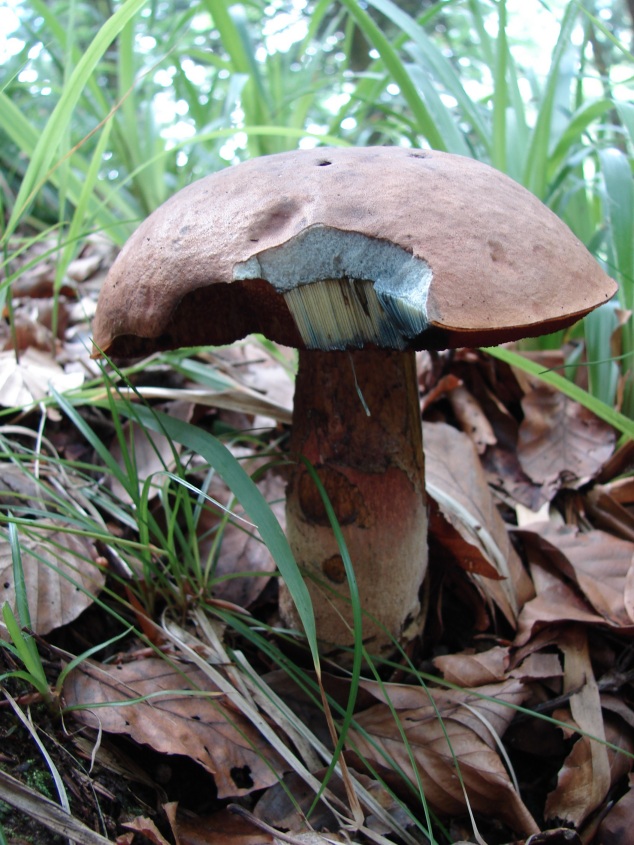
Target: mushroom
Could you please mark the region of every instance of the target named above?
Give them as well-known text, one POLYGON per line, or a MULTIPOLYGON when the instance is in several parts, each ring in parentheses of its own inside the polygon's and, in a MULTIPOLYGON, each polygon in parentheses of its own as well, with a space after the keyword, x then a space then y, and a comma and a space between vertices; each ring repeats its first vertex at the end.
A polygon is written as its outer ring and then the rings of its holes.
MULTIPOLYGON (((315 468, 337 515, 354 568, 364 614, 363 637, 376 654, 419 633, 422 626, 420 591, 427 567, 427 528, 421 424, 414 350, 489 345, 563 329, 609 299, 617 287, 563 222, 531 193, 489 166, 453 154, 393 147, 301 150, 257 158, 210 175, 178 192, 151 215, 129 239, 111 269, 100 294, 94 325, 95 353, 127 358, 183 346, 228 344, 254 331, 299 350, 290 454, 305 457, 315 468)), ((287 534, 298 563, 309 577, 319 636, 329 645, 346 646, 352 642, 348 589, 341 557, 321 498, 303 461, 294 463, 287 491, 287 534)), ((291 600, 282 589, 281 610, 287 623, 298 623, 291 600)))

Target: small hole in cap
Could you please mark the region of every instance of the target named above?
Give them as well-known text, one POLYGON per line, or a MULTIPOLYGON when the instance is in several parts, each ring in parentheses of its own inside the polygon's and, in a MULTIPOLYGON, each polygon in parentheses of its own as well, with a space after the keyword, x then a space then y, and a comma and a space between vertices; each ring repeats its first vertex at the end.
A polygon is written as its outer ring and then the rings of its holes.
POLYGON ((323 167, 324 166, 328 166, 332 164, 333 163, 329 160, 325 159, 322 159, 317 162, 317 166, 323 167))

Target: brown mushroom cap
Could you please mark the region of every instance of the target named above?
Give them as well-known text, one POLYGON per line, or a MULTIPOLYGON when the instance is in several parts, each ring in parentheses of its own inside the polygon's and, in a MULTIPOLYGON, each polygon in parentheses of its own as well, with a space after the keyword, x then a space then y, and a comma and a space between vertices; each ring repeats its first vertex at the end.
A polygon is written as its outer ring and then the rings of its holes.
POLYGON ((129 239, 104 282, 94 323, 94 347, 115 357, 132 357, 160 349, 232 342, 255 330, 280 343, 306 348, 356 348, 367 342, 386 348, 439 348, 491 344, 554 331, 569 325, 614 295, 616 286, 565 224, 533 195, 499 171, 470 159, 445 153, 390 147, 301 150, 254 159, 210 175, 180 191, 153 213, 129 239), (353 299, 352 326, 321 325, 323 298, 316 281, 336 296, 323 320, 331 323, 353 299))

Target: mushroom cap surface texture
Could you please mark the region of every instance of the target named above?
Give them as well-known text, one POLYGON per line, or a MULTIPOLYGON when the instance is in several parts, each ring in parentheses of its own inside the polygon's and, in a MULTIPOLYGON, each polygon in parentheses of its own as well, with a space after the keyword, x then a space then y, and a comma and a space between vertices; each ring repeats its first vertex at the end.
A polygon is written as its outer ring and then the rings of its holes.
POLYGON ((558 330, 574 322, 615 294, 616 286, 562 221, 527 190, 497 170, 468 158, 440 152, 391 147, 304 149, 258 158, 218 171, 182 189, 145 220, 127 242, 110 271, 102 289, 94 323, 95 354, 106 353, 114 357, 134 357, 162 349, 231 342, 257 331, 280 343, 301 348, 347 349, 369 344, 382 348, 411 349, 488 345, 558 330))

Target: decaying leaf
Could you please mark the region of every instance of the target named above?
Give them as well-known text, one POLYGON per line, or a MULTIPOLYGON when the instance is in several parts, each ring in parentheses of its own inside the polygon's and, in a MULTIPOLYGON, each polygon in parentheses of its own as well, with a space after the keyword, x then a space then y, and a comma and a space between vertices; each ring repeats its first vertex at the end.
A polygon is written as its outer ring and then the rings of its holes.
POLYGON ((600 698, 590 659, 586 633, 581 626, 575 626, 566 630, 557 644, 564 655, 564 693, 568 693, 571 714, 575 724, 585 733, 575 743, 559 774, 556 788, 549 794, 546 805, 546 818, 559 819, 578 826, 593 811, 599 806, 606 796, 611 784, 610 770, 600 698))
POLYGON ((518 647, 524 645, 540 630, 549 625, 560 625, 564 622, 575 621, 592 624, 602 623, 602 619, 576 591, 557 574, 553 572, 537 548, 527 546, 526 552, 530 562, 530 568, 537 595, 521 609, 515 643, 518 647))
POLYGON ((139 816, 132 820, 123 823, 123 827, 139 833, 147 840, 154 845, 170 845, 169 841, 161 834, 153 820, 148 817, 143 817, 139 816))
POLYGON ((585 495, 585 505, 588 513, 596 527, 609 532, 620 538, 634 542, 634 515, 611 494, 610 486, 596 485, 585 495))
POLYGON ((519 429, 518 456, 523 469, 531 479, 541 484, 549 499, 562 486, 578 486, 594 477, 613 452, 615 440, 614 430, 583 406, 571 400, 563 393, 543 384, 522 399, 524 419, 519 429))
MULTIPOLYGON (((105 577, 103 569, 96 564, 97 556, 94 544, 88 539, 68 532, 74 527, 60 520, 48 519, 34 520, 29 526, 19 526, 19 535, 22 563, 31 618, 31 627, 36 633, 43 635, 73 620, 91 604, 104 585, 105 577)), ((0 607, 6 600, 15 610, 15 590, 13 571, 12 551, 6 536, 0 536, 0 607)))
POLYGON ((434 659, 434 664, 442 673, 445 680, 453 684, 465 687, 477 687, 489 683, 499 682, 507 678, 510 656, 508 647, 497 646, 480 653, 461 653, 441 656, 434 659))
MULTIPOLYGON (((473 576, 483 593, 492 598, 513 625, 519 609, 532 595, 532 587, 518 556, 512 546, 507 528, 495 506, 481 466, 471 440, 466 435, 447 425, 426 423, 424 427, 424 442, 426 469, 426 488, 429 495, 438 505, 444 518, 463 540, 462 546, 469 545, 473 572, 478 573, 478 568, 486 563, 500 579, 483 581, 477 573, 473 576)), ((461 546, 460 555, 465 559, 465 550, 461 546)))
MULTIPOLYGON (((573 526, 556 526, 551 522, 545 521, 531 525, 531 532, 522 532, 525 539, 537 545, 550 563, 566 577, 576 583, 589 605, 609 625, 627 630, 634 629, 634 543, 597 530, 584 532, 573 526), (532 540, 527 536, 532 532, 532 540)), ((565 618, 563 607, 561 618, 565 618)))
POLYGON ((441 656, 434 659, 433 663, 442 673, 444 679, 450 683, 463 687, 475 688, 487 684, 501 682, 511 677, 522 681, 551 679, 558 677, 563 673, 558 656, 551 653, 531 653, 518 659, 511 659, 511 648, 501 646, 495 646, 485 651, 478 652, 471 651, 441 656))
POLYGON ((474 690, 434 690, 392 684, 380 686, 366 681, 363 686, 383 701, 357 716, 358 729, 351 731, 350 742, 358 753, 380 768, 385 765, 384 754, 393 760, 414 785, 420 782, 431 807, 441 814, 464 814, 467 800, 474 811, 501 819, 518 832, 534 833, 538 828, 515 788, 497 750, 497 743, 514 717, 513 705, 521 705, 529 692, 519 680, 509 680, 500 683, 485 685, 474 690), (387 696, 395 709, 399 725, 385 700, 387 696))
POLYGON ((54 508, 55 501, 49 487, 44 483, 40 483, 22 466, 6 461, 0 461, 0 508, 4 511, 11 511, 15 515, 32 515, 37 512, 54 508))
POLYGON ((201 670, 189 664, 149 657, 124 664, 109 665, 85 661, 69 674, 62 690, 67 706, 82 707, 74 715, 83 723, 107 732, 128 734, 138 743, 146 744, 163 753, 188 755, 215 776, 219 798, 240 796, 271 785, 277 781, 283 769, 281 758, 231 705, 227 697, 219 692, 201 670), (127 700, 135 703, 113 705, 127 700), (203 694, 190 694, 198 689, 203 694))
POLYGON ((278 357, 274 357, 269 350, 259 343, 250 338, 240 343, 211 352, 210 357, 214 365, 222 372, 226 373, 243 385, 264 395, 270 405, 269 409, 263 409, 258 412, 264 419, 254 420, 256 427, 271 420, 290 421, 292 412, 293 403, 294 381, 288 370, 295 367, 295 351, 282 347, 277 348, 278 357), (279 359, 287 359, 284 366, 279 359))

